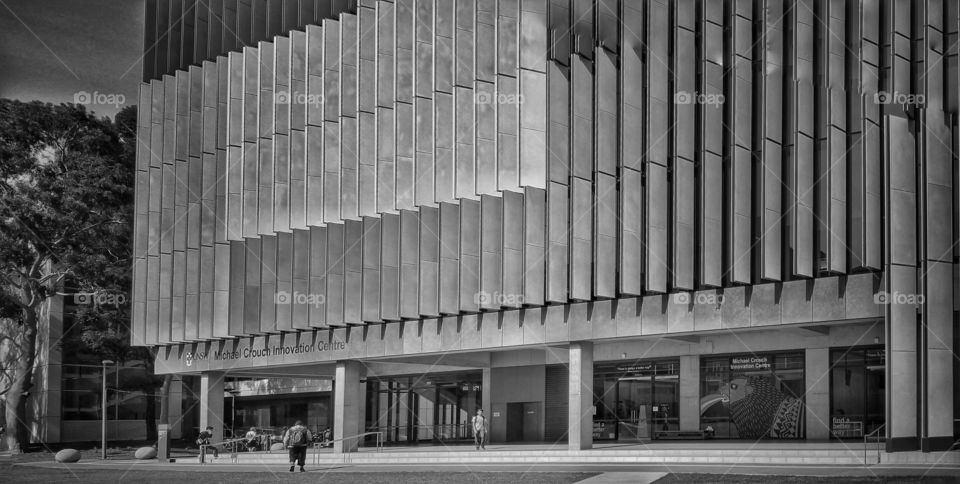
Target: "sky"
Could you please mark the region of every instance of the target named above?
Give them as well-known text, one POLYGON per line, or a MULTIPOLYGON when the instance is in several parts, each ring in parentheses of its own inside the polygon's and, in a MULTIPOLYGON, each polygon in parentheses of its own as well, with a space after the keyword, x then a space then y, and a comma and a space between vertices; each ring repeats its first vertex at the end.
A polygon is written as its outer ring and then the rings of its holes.
POLYGON ((0 97, 27 101, 36 100, 55 103, 80 101, 98 115, 111 117, 126 104, 136 104, 138 88, 141 78, 141 59, 143 44, 143 0, 0 0, 0 97))

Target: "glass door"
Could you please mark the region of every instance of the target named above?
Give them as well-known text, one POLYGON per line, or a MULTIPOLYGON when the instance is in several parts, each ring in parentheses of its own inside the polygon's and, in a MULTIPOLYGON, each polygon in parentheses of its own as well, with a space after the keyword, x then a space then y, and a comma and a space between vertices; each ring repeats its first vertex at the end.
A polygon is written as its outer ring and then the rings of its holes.
POLYGON ((885 421, 885 372, 883 347, 875 348, 848 348, 834 349, 831 353, 832 368, 831 375, 831 437, 842 439, 859 439, 880 427, 885 421))
POLYGON ((885 423, 885 368, 881 367, 877 368, 868 366, 866 370, 866 384, 865 393, 866 399, 865 424, 864 433, 870 433, 874 431, 885 423))
POLYGON ((414 404, 406 381, 380 381, 379 386, 377 410, 378 414, 378 425, 375 430, 384 431, 384 442, 408 442, 410 435, 410 411, 414 404))
POLYGON ((457 383, 449 383, 438 386, 437 409, 437 428, 435 434, 435 438, 440 441, 446 441, 453 440, 458 438, 457 431, 460 414, 459 410, 460 402, 457 383))
MULTIPOLYGON (((865 425, 864 432, 869 433, 874 431, 885 423, 885 355, 883 347, 865 351, 866 376, 865 381, 865 425)), ((880 435, 884 435, 881 430, 880 435)))
POLYGON ((623 441, 633 441, 650 438, 652 426, 652 406, 653 408, 651 377, 645 376, 621 378, 618 384, 617 422, 618 440, 623 441))
POLYGON ((679 398, 679 375, 654 376, 653 388, 654 404, 652 409, 655 428, 658 431, 679 431, 679 410, 678 406, 679 398))
POLYGON ((593 438, 595 441, 602 440, 616 440, 617 436, 617 395, 619 383, 617 377, 613 375, 602 375, 594 379, 594 404, 596 408, 596 412, 593 419, 593 438))

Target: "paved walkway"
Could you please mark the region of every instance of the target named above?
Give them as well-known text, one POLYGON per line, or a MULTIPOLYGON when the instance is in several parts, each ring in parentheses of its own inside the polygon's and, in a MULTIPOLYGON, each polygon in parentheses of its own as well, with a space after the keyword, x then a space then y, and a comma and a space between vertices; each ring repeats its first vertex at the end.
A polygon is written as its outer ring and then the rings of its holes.
MULTIPOLYGON (((744 441, 651 441, 641 442, 593 443, 593 450, 669 450, 680 449, 684 450, 699 449, 749 450, 753 449, 768 450, 795 450, 799 451, 820 450, 850 450, 862 452, 864 448, 863 442, 776 442, 762 441, 758 442, 744 441)), ((475 451, 473 443, 432 444, 399 446, 384 446, 381 452, 401 452, 405 453, 418 452, 454 452, 475 451)), ((552 444, 537 443, 521 444, 486 444, 487 451, 565 451, 569 448, 566 443, 552 444)), ((377 452, 376 447, 361 447, 358 452, 377 452)), ((321 448, 319 453, 333 453, 332 448, 321 448)), ((876 444, 867 444, 867 448, 873 450, 877 448, 876 444)))
MULTIPOLYGON (((463 471, 478 472, 600 472, 606 474, 606 479, 622 479, 622 475, 679 474, 689 473, 708 474, 721 474, 778 475, 839 477, 914 476, 960 476, 960 466, 923 466, 879 465, 867 467, 855 466, 771 465, 617 464, 554 464, 546 465, 514 464, 447 464, 419 465, 365 465, 343 464, 339 465, 306 465, 307 474, 350 473, 445 472, 463 471)), ((162 464, 152 461, 117 460, 99 461, 83 461, 73 464, 61 464, 50 461, 13 464, 18 467, 93 469, 134 470, 163 472, 208 473, 236 472, 240 476, 255 472, 274 472, 286 475, 287 464, 237 464, 218 466, 191 464, 162 464)), ((635 482, 628 479, 627 481, 590 481, 590 484, 608 482, 635 482)))
POLYGON ((667 475, 665 472, 605 472, 605 473, 580 481, 576 484, 650 484, 667 475))
MULTIPOLYGON (((579 462, 568 456, 565 444, 504 444, 488 445, 488 450, 477 452, 472 445, 433 445, 386 447, 381 455, 389 460, 377 464, 373 448, 360 449, 365 459, 336 461, 328 448, 320 450, 327 461, 314 465, 308 457, 308 475, 324 475, 328 473, 455 472, 599 472, 604 474, 582 481, 587 484, 652 482, 666 474, 700 473, 707 474, 799 475, 833 477, 920 476, 960 476, 960 452, 949 452, 947 458, 935 465, 904 462, 892 462, 876 465, 828 464, 805 458, 794 464, 751 462, 736 458, 728 462, 712 462, 703 455, 735 453, 754 456, 765 453, 790 454, 863 454, 863 443, 823 442, 759 442, 703 441, 697 442, 609 443, 596 444, 593 451, 581 451, 576 454, 626 454, 648 455, 652 452, 665 453, 670 457, 659 461, 627 459, 623 461, 579 462), (513 460, 520 456, 539 454, 555 455, 549 462, 524 462, 513 460), (492 458, 481 461, 468 461, 468 454, 492 458)), ((130 459, 86 460, 70 465, 58 464, 51 461, 18 464, 14 466, 35 466, 49 469, 54 468, 133 470, 152 472, 248 473, 285 471, 287 466, 285 453, 266 454, 263 462, 242 459, 235 463, 222 456, 214 465, 197 464, 196 456, 179 449, 173 452, 178 464, 162 464, 155 461, 137 461, 130 459)), ((868 444, 867 449, 874 456, 877 448, 868 444)))

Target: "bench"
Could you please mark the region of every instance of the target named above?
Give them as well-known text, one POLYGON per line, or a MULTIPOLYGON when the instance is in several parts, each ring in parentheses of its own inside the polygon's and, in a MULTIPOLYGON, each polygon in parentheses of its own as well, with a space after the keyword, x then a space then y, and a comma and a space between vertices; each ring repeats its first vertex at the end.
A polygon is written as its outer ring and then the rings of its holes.
POLYGON ((681 431, 667 430, 665 431, 656 431, 654 434, 654 438, 658 440, 664 439, 665 440, 702 440, 706 438, 704 430, 693 430, 681 431))

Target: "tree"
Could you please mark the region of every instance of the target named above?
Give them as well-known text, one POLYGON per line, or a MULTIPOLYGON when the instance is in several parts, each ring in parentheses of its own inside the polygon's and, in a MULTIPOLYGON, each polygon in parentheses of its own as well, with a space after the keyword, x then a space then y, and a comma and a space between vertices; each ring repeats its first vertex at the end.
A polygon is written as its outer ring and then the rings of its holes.
POLYGON ((133 209, 134 158, 129 155, 135 139, 108 119, 99 119, 80 106, 64 104, 27 103, 0 99, 0 317, 4 322, 0 329, 0 398, 4 400, 8 449, 23 448, 29 440, 26 424, 26 395, 32 390, 38 328, 46 319, 50 299, 68 280, 82 291, 125 290, 129 287, 131 224, 133 209))

